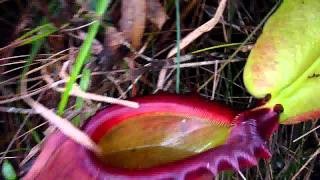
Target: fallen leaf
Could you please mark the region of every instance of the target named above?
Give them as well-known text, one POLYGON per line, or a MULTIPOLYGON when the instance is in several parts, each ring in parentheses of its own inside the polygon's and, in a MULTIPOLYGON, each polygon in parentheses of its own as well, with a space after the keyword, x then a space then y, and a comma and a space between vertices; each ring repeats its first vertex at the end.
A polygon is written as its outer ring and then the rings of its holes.
POLYGON ((124 42, 125 41, 124 34, 123 32, 120 32, 114 27, 111 26, 107 28, 106 31, 105 43, 106 47, 110 48, 113 53, 115 53, 115 52, 124 42))
POLYGON ((132 0, 128 1, 124 0, 122 3, 121 8, 121 12, 122 16, 120 20, 120 30, 125 33, 124 34, 125 38, 132 44, 132 47, 137 49, 140 46, 145 27, 146 15, 146 1, 144 0, 132 0))
POLYGON ((49 36, 48 37, 48 42, 50 46, 51 51, 54 53, 58 53, 58 52, 63 50, 64 48, 65 50, 65 36, 63 35, 51 35, 49 36))
POLYGON ((168 18, 167 13, 166 15, 165 9, 164 9, 159 1, 160 0, 148 0, 146 4, 147 15, 147 19, 151 22, 156 25, 158 29, 161 29, 163 25, 166 21, 168 18))

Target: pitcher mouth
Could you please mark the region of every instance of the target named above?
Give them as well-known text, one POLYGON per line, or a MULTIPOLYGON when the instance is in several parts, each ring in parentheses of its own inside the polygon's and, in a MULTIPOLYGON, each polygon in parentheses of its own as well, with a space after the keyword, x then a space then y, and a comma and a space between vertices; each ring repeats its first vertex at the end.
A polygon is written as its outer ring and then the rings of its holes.
POLYGON ((266 159, 272 157, 267 146, 267 141, 258 131, 259 127, 258 120, 254 119, 249 119, 247 120, 237 122, 235 126, 233 126, 227 138, 224 143, 208 150, 171 162, 164 163, 160 165, 141 168, 131 168, 117 167, 103 163, 98 157, 91 156, 94 160, 96 168, 89 170, 93 172, 97 169, 103 170, 99 173, 106 173, 106 176, 125 177, 153 178, 158 179, 174 177, 181 177, 185 178, 194 175, 214 177, 219 172, 225 170, 241 170, 239 169, 253 166, 257 164, 257 159, 262 158, 266 159))
POLYGON ((84 129, 101 148, 103 153, 100 157, 96 157, 96 160, 109 167, 131 170, 140 170, 152 168, 164 165, 185 159, 218 146, 223 144, 229 135, 232 125, 233 119, 236 113, 224 107, 221 107, 216 104, 207 102, 198 97, 183 97, 168 95, 161 95, 160 97, 152 96, 142 99, 136 98, 140 105, 140 109, 134 110, 119 106, 115 106, 106 109, 99 113, 89 120, 84 129), (158 98, 156 102, 154 98, 158 98))
POLYGON ((269 109, 259 109, 252 112, 246 112, 239 115, 228 108, 209 102, 197 97, 191 97, 171 95, 163 95, 159 96, 150 96, 134 99, 140 103, 140 108, 135 110, 119 106, 112 106, 99 112, 88 120, 83 129, 96 143, 106 150, 107 160, 97 156, 63 135, 61 132, 57 131, 49 137, 43 149, 34 166, 42 167, 37 169, 31 169, 27 177, 48 177, 48 171, 53 178, 66 177, 81 177, 89 179, 93 177, 148 179, 157 179, 197 177, 214 177, 219 171, 232 169, 236 170, 257 165, 257 158, 269 158, 270 154, 267 147, 267 140, 265 133, 261 133, 261 122, 264 126, 269 122, 275 122, 273 126, 277 125, 278 114, 274 111, 269 109), (165 146, 173 149, 174 158, 167 156, 171 149, 161 150, 139 149, 140 152, 129 152, 118 155, 113 154, 123 148, 129 150, 140 145, 150 144, 150 142, 158 144, 165 142, 171 146, 165 146), (177 158, 181 149, 188 152, 177 158), (145 155, 132 160, 132 155, 145 155), (184 132, 192 138, 185 137, 180 131, 184 132), (151 118, 153 123, 145 123, 151 118), (170 141, 163 141, 169 136, 170 141), (143 163, 144 160, 149 160, 151 162, 143 163), (178 138, 171 138, 174 134, 178 138), (126 160, 130 163, 120 162, 126 160), (146 156, 143 152, 148 152, 146 156))
MULTIPOLYGON (((215 125, 219 125, 225 128, 226 135, 222 138, 219 139, 220 141, 208 148, 198 152, 188 151, 185 156, 183 156, 158 163, 144 164, 142 159, 138 160, 135 165, 130 164, 112 163, 111 159, 117 159, 117 162, 122 162, 130 157, 129 156, 113 157, 104 161, 96 157, 94 161, 97 161, 108 170, 112 169, 118 172, 123 173, 134 172, 133 174, 147 175, 148 174, 157 174, 156 171, 165 172, 174 171, 175 168, 180 171, 182 167, 188 169, 187 167, 180 164, 196 164, 200 167, 192 167, 201 171, 209 168, 210 174, 215 175, 219 170, 238 169, 242 167, 248 167, 257 164, 257 158, 269 158, 270 154, 267 147, 267 141, 270 136, 278 126, 278 116, 279 112, 271 109, 259 109, 242 113, 236 116, 236 113, 231 111, 227 108, 226 109, 222 108, 216 116, 220 116, 223 111, 226 117, 219 123, 212 122, 215 125), (206 158, 210 159, 209 161, 205 161, 206 158), (269 123, 269 127, 265 126, 269 123)), ((97 131, 91 133, 92 138, 99 144, 100 138, 104 136, 100 131, 104 131, 107 135, 111 136, 113 130, 112 126, 117 127, 115 131, 118 129, 123 129, 126 123, 118 118, 111 119, 111 117, 117 117, 124 112, 115 108, 113 109, 107 109, 111 112, 104 114, 109 114, 108 120, 104 119, 105 124, 100 124, 97 131), (115 112, 119 110, 119 114, 115 112)), ((140 117, 143 121, 143 114, 149 117, 160 116, 165 116, 165 113, 161 114, 161 105, 156 105, 157 112, 144 113, 140 112, 131 116, 140 117)), ((129 120, 131 119, 127 115, 124 121, 133 123, 139 121, 139 118, 129 120)), ((163 96, 176 102, 177 101, 176 96, 163 96)), ((201 100, 201 103, 205 102, 203 105, 210 105, 210 111, 212 111, 212 104, 201 100)), ((185 99, 192 99, 194 104, 199 98, 182 97, 185 99)), ((185 117, 185 114, 179 112, 174 115, 181 117, 185 117)), ((205 122, 211 122, 207 119, 201 119, 205 122)), ((130 155, 138 154, 140 153, 136 151, 130 155)), ((140 102, 141 106, 144 107, 144 102, 140 102)), ((109 145, 105 147, 110 149, 110 142, 109 145)), ((89 127, 87 127, 88 132, 90 133, 89 127)), ((156 160, 160 156, 155 156, 156 160)), ((148 104, 149 109, 152 105, 148 104)), ((176 103, 181 105, 182 102, 176 103)), ((202 113, 206 109, 202 109, 202 113)), ((184 105, 187 105, 184 101, 184 105)))

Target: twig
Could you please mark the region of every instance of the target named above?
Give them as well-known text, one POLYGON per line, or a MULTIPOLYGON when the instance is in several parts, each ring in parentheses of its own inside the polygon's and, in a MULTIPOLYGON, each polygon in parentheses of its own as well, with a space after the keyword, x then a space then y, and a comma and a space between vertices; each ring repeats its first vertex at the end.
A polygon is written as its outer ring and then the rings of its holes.
MULTIPOLYGON (((189 45, 192 42, 203 34, 213 29, 220 19, 223 14, 226 4, 227 0, 221 0, 214 16, 214 17, 190 33, 185 37, 181 40, 180 45, 180 49, 182 49, 189 45)), ((168 59, 177 53, 177 50, 175 46, 169 53, 167 56, 168 59)))
MULTIPOLYGON (((39 114, 48 121, 55 126, 64 134, 68 137, 92 151, 97 154, 101 154, 101 150, 99 146, 95 144, 95 143, 88 135, 84 133, 73 125, 72 123, 67 120, 63 118, 62 118, 41 104, 35 101, 31 98, 29 97, 22 99, 39 114)), ((20 91, 23 93, 27 93, 27 87, 25 81, 21 81, 20 91)), ((22 80, 26 78, 27 76, 28 75, 23 75, 22 80)))
POLYGON ((238 174, 239 174, 242 180, 248 180, 246 178, 240 170, 238 170, 238 174))
MULTIPOLYGON (((52 84, 44 85, 43 87, 39 88, 38 89, 31 92, 22 93, 18 96, 16 96, 12 98, 8 99, 0 100, 0 104, 3 104, 16 101, 24 98, 30 97, 34 95, 38 94, 44 91, 59 85, 60 84, 65 83, 65 81, 64 80, 60 80, 58 81, 57 81, 52 84)), ((27 81, 23 81, 24 83, 27 81)))
POLYGON ((305 133, 299 137, 292 141, 294 142, 294 143, 308 135, 313 132, 320 128, 320 125, 316 127, 305 133))
POLYGON ((89 26, 95 22, 96 21, 91 21, 93 22, 90 22, 81 26, 73 28, 65 29, 61 30, 61 32, 67 32, 79 30, 88 26, 89 26))
MULTIPOLYGON (((211 61, 206 61, 196 62, 188 63, 184 63, 180 65, 180 68, 194 67, 203 66, 216 64, 220 64, 225 62, 228 60, 213 60, 211 61)), ((173 68, 177 68, 177 67, 176 63, 175 65, 166 66, 162 67, 166 69, 173 68)), ((245 60, 240 59, 234 59, 228 62, 241 62, 245 60)))
POLYGON ((315 151, 317 152, 314 152, 306 162, 299 170, 292 178, 291 180, 295 180, 299 174, 303 171, 303 169, 307 168, 306 167, 311 161, 313 159, 319 154, 320 154, 320 148, 319 148, 315 151))
MULTIPOLYGON (((179 48, 180 50, 184 48, 189 45, 189 44, 200 36, 204 33, 210 31, 213 27, 214 29, 215 25, 219 22, 221 16, 222 16, 227 0, 222 0, 219 5, 215 14, 214 17, 190 33, 185 37, 182 40, 179 44, 179 48)), ((165 69, 161 69, 158 79, 157 88, 159 90, 163 89, 164 81, 164 77, 166 76, 167 70, 165 69)), ((177 52, 177 47, 173 47, 169 53, 168 52, 167 58, 169 58, 176 54, 177 52)))
POLYGON ((101 154, 101 150, 91 139, 88 135, 84 133, 73 125, 68 121, 65 119, 60 117, 50 110, 45 107, 41 104, 28 97, 29 98, 24 98, 24 101, 30 106, 38 113, 52 124, 56 126, 61 132, 76 142, 82 145, 97 154, 101 154))
MULTIPOLYGON (((273 7, 268 13, 262 20, 249 35, 241 44, 236 50, 236 51, 231 54, 226 62, 219 67, 218 72, 221 72, 224 68, 226 66, 230 63, 230 59, 231 60, 241 51, 242 47, 248 43, 256 32, 260 29, 267 20, 277 8, 279 5, 281 1, 280 1, 275 5, 273 7)), ((212 75, 209 79, 198 88, 197 91, 198 92, 208 84, 214 77, 214 75, 212 75)))
POLYGON ((30 109, 19 108, 13 107, 4 107, 0 106, 0 111, 3 112, 10 113, 14 113, 29 114, 36 114, 36 112, 34 110, 30 109))
MULTIPOLYGON (((80 97, 91 100, 105 102, 113 104, 117 104, 126 106, 134 108, 138 108, 139 106, 139 104, 135 102, 108 97, 92 93, 85 92, 81 90, 81 88, 76 84, 78 83, 74 83, 73 87, 70 93, 70 95, 80 97)), ((59 76, 67 81, 68 81, 69 77, 66 71, 68 64, 68 62, 65 62, 63 65, 59 74, 59 76)), ((47 82, 51 83, 54 81, 49 77, 51 76, 45 75, 44 78, 47 82)), ((65 90, 65 88, 56 88, 54 89, 60 92, 64 92, 65 90)))
POLYGON ((20 125, 18 129, 12 138, 12 139, 5 150, 2 154, 0 158, 0 164, 2 163, 5 158, 7 154, 10 150, 19 134, 21 133, 23 129, 29 118, 30 114, 28 114, 24 119, 20 125))
POLYGON ((26 132, 16 138, 17 139, 19 139, 29 134, 33 131, 34 131, 39 128, 47 124, 49 122, 45 121, 47 122, 41 123, 41 124, 37 126, 32 128, 26 132))
POLYGON ((107 78, 114 84, 121 95, 120 94, 120 98, 122 98, 126 99, 127 97, 126 93, 125 93, 117 81, 113 76, 109 75, 107 75, 107 78))
POLYGON ((217 73, 218 67, 218 61, 216 61, 215 66, 214 75, 213 84, 212 91, 211 100, 214 100, 217 86, 218 84, 219 78, 217 78, 218 76, 218 71, 217 73))

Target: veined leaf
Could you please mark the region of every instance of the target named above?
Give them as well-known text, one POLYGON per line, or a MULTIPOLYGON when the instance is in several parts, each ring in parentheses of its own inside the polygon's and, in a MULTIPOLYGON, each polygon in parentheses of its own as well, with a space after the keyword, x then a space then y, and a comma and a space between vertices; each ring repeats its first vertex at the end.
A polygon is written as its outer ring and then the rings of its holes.
POLYGON ((15 171, 13 167, 9 161, 5 160, 2 166, 2 174, 6 180, 16 180, 17 178, 16 172, 15 171))

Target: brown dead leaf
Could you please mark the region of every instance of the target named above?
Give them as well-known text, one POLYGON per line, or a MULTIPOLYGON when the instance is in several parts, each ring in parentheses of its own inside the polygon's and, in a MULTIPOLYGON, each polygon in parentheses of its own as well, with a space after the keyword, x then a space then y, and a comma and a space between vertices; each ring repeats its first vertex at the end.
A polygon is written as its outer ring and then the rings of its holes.
POLYGON ((125 40, 124 37, 124 33, 122 32, 120 32, 114 27, 111 26, 107 28, 106 31, 105 43, 106 47, 110 48, 113 53, 123 44, 125 40))
POLYGON ((132 44, 132 47, 136 49, 139 48, 144 31, 145 27, 146 15, 146 0, 133 0, 127 1, 129 0, 123 0, 122 2, 121 9, 121 13, 122 15, 120 21, 120 30, 125 33, 124 34, 125 38, 132 44))
POLYGON ((156 25, 159 30, 161 29, 163 25, 166 21, 168 17, 164 9, 159 1, 160 0, 148 0, 146 4, 147 10, 147 17, 149 21, 156 25))
POLYGON ((105 48, 104 50, 99 56, 99 62, 102 71, 107 70, 111 70, 114 64, 115 65, 120 63, 119 59, 120 60, 121 60, 128 54, 121 48, 126 40, 123 32, 119 32, 116 27, 111 26, 107 28, 106 27, 104 44, 105 48))
POLYGON ((58 52, 63 50, 64 48, 65 50, 65 39, 64 35, 51 35, 49 36, 48 37, 48 43, 50 47, 50 50, 54 53, 58 53, 58 52))

